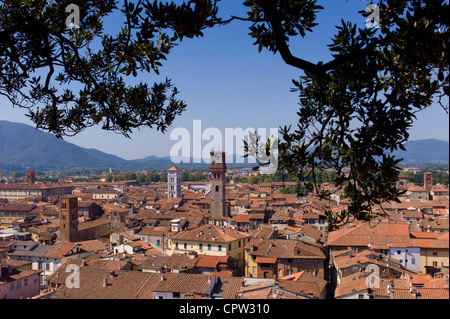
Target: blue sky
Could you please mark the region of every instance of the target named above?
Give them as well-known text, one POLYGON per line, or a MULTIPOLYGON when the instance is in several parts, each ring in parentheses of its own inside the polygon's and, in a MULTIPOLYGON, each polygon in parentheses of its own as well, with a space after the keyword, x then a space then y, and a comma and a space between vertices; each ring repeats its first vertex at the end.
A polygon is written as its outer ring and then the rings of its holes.
MULTIPOLYGON (((228 25, 206 31, 203 38, 184 41, 168 55, 168 59, 162 67, 160 77, 153 73, 140 75, 138 80, 150 83, 170 78, 180 91, 179 97, 187 102, 188 108, 174 123, 166 134, 146 129, 135 131, 129 139, 115 133, 102 131, 99 127, 88 129, 75 137, 65 138, 65 140, 83 147, 93 148, 128 159, 137 159, 152 155, 159 156, 168 156, 171 148, 176 142, 169 139, 172 128, 182 127, 192 131, 193 120, 201 120, 202 128, 215 127, 222 131, 226 128, 272 128, 295 123, 297 117, 298 101, 296 93, 291 93, 292 79, 298 79, 301 74, 298 70, 285 64, 280 56, 267 52, 258 53, 257 47, 252 45, 253 41, 248 35, 248 24, 241 21, 235 21, 228 25)), ((312 62, 331 60, 327 46, 335 32, 335 26, 340 24, 341 19, 357 22, 360 27, 364 27, 365 19, 356 13, 368 5, 369 1, 353 0, 324 0, 319 2, 325 9, 318 14, 318 26, 304 39, 292 39, 290 44, 295 55, 312 62)), ((449 117, 439 105, 434 106, 419 113, 410 133, 410 140, 430 138, 449 140, 449 117)), ((25 111, 11 106, 7 100, 0 97, 2 108, 1 119, 33 125, 25 115, 25 111)), ((246 9, 239 0, 223 0, 218 13, 227 18, 230 14, 244 16, 246 9)), ((106 32, 120 26, 115 19, 110 19, 106 25, 106 32)))

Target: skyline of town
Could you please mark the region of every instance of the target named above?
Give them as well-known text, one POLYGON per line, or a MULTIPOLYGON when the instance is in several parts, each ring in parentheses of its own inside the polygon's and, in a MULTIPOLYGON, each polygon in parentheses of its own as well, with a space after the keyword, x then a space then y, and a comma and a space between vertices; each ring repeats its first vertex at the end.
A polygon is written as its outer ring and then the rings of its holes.
MULTIPOLYGON (((28 170, 25 182, 0 183, 0 258, 2 265, 0 276, 0 291, 3 298, 64 299, 165 299, 188 300, 193 298, 234 300, 238 301, 292 299, 448 299, 449 235, 449 187, 435 182, 432 173, 424 173, 422 186, 412 183, 408 174, 401 177, 398 186, 406 191, 399 202, 383 203, 372 208, 372 219, 368 221, 354 219, 334 225, 330 217, 346 209, 351 202, 342 191, 329 182, 321 183, 320 188, 331 190, 331 197, 326 201, 313 191, 299 188, 299 182, 249 182, 257 172, 235 170, 228 172, 223 152, 212 152, 210 162, 210 180, 195 182, 181 181, 182 170, 175 166, 168 168, 165 182, 140 182, 136 180, 107 181, 104 173, 91 180, 72 181, 70 175, 58 183, 38 182, 34 170, 28 170), (225 179, 226 174, 232 174, 232 180, 225 179), (240 182, 233 182, 237 176, 241 176, 240 182), (125 287, 123 282, 134 283, 125 287)), ((174 311, 184 313, 188 310, 184 304, 174 311)), ((257 311, 262 314, 271 312, 268 307, 257 311)), ((234 309, 242 314, 243 309, 234 309)))
MULTIPOLYGON (((450 228, 448 54, 449 27, 444 15, 450 8, 449 2, 342 0, 273 1, 269 0, 227 1, 214 0, 138 1, 91 0, 70 2, 6 1, 0 3, 0 276, 1 312, 22 309, 6 300, 34 299, 54 304, 63 300, 117 300, 109 307, 97 307, 105 317, 103 310, 138 310, 134 303, 121 307, 119 300, 147 301, 151 317, 158 310, 170 317, 290 316, 303 314, 305 301, 322 301, 326 307, 313 308, 317 314, 337 316, 347 300, 412 300, 412 307, 393 307, 405 316, 405 309, 417 312, 419 300, 450 300, 450 228)), ((385 316, 384 307, 370 311, 385 316)), ((81 313, 83 307, 66 307, 81 313)))

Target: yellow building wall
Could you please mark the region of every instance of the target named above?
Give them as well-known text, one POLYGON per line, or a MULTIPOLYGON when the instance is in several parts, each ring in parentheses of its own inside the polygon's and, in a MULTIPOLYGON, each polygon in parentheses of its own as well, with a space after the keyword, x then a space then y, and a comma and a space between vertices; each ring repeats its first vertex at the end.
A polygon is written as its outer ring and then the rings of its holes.
POLYGON ((18 219, 22 219, 26 217, 26 212, 22 211, 6 211, 0 210, 0 226, 7 227, 11 227, 14 222, 18 219))
POLYGON ((449 250, 443 249, 427 249, 421 248, 420 259, 420 270, 422 273, 426 273, 426 269, 425 266, 443 267, 449 267, 449 250))
POLYGON ((245 276, 248 277, 257 277, 257 267, 256 258, 252 258, 252 256, 250 255, 248 250, 246 250, 245 253, 245 276))
POLYGON ((250 237, 246 238, 224 243, 222 242, 213 242, 191 241, 185 240, 169 239, 168 243, 167 252, 171 255, 174 253, 178 253, 183 254, 194 250, 197 254, 202 254, 210 256, 228 256, 234 258, 238 263, 237 267, 242 271, 244 271, 244 260, 245 256, 244 251, 244 246, 250 241, 250 237), (178 248, 176 247, 176 243, 178 243, 178 248), (221 246, 221 250, 219 250, 219 245, 221 246), (209 250, 208 245, 211 245, 209 250), (185 242, 186 244, 186 249, 185 246, 185 242))

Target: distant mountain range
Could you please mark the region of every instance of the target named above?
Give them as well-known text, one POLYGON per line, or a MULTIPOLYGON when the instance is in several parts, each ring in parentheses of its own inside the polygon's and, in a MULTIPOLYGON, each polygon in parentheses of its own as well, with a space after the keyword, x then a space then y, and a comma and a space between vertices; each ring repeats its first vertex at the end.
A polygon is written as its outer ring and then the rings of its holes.
MULTIPOLYGON (((126 160, 114 155, 108 154, 95 149, 84 148, 60 139, 49 133, 38 130, 31 126, 24 124, 0 120, 0 169, 9 170, 22 170, 30 168, 38 170, 86 168, 100 168, 131 169, 164 170, 172 166, 173 162, 169 156, 163 157, 149 156, 143 159, 131 160, 126 160)), ((403 158, 403 164, 440 163, 449 163, 449 142, 435 139, 410 141, 405 144, 406 151, 398 151, 393 154, 403 158)), ((182 163, 176 165, 186 170, 190 168, 206 169, 210 166, 205 163, 195 164, 191 159, 190 164, 182 163)), ((244 164, 227 164, 230 168, 245 167, 252 167, 256 164, 242 163, 244 164)), ((237 163, 237 155, 227 157, 227 163, 237 163)))
POLYGON ((449 163, 449 142, 436 139, 426 139, 422 140, 409 141, 404 144, 406 151, 398 150, 392 154, 396 155, 399 158, 403 158, 402 164, 422 164, 427 163, 440 164, 449 163))
MULTIPOLYGON (((94 169, 98 168, 131 169, 166 170, 174 164, 169 156, 165 157, 148 156, 142 159, 130 160, 126 160, 117 156, 105 153, 96 149, 84 148, 57 138, 52 134, 38 130, 29 125, 1 120, 0 121, 0 169, 9 170, 22 170, 30 168, 40 170, 85 168, 94 169)), ((185 169, 193 168, 200 169, 208 169, 209 164, 205 163, 195 163, 192 159, 189 163, 183 163, 175 164, 179 167, 185 169)), ((229 167, 252 167, 256 164, 242 163, 244 164, 228 164, 229 167)), ((229 160, 237 163, 235 155, 233 158, 228 157, 229 160)))

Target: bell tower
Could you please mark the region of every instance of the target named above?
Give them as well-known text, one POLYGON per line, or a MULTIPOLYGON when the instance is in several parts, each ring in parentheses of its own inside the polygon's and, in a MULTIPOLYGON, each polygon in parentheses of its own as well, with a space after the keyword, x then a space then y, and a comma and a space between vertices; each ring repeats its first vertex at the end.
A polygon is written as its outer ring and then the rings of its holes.
POLYGON ((172 166, 172 167, 168 169, 167 179, 168 183, 168 198, 174 198, 172 197, 178 198, 182 197, 181 186, 182 182, 181 181, 181 173, 182 173, 181 169, 175 166, 172 166))
POLYGON ((211 204, 212 217, 227 217, 226 200, 226 181, 225 177, 226 173, 226 169, 225 152, 219 151, 210 152, 211 158, 210 162, 211 184, 212 203, 211 204))
POLYGON ((78 241, 78 198, 73 196, 61 196, 60 199, 60 228, 59 240, 61 241, 74 242, 78 241))

